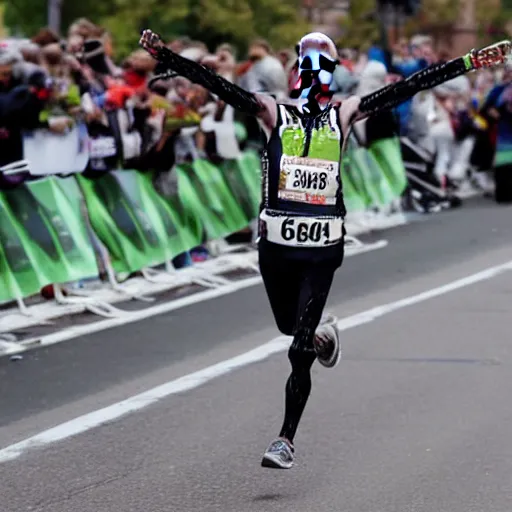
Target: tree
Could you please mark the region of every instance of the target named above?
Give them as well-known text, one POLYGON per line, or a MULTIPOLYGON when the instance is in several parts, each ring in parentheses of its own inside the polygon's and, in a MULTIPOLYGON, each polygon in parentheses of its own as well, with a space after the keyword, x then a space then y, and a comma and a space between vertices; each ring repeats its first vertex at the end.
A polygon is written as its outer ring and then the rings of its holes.
POLYGON ((421 7, 421 0, 376 0, 380 8, 390 7, 401 12, 402 13, 407 16, 416 15, 421 7))
MULTIPOLYGON (((41 28, 47 26, 47 2, 40 0, 8 0, 6 4, 5 13, 5 24, 13 32, 27 37, 31 37, 41 28)), ((62 8, 62 25, 65 30, 75 19, 82 17, 87 17, 94 22, 98 22, 107 14, 113 12, 114 6, 114 0, 102 0, 99 2, 96 0, 64 0, 62 8)))
MULTIPOLYGON (((423 4, 418 16, 410 20, 406 27, 407 36, 420 32, 429 32, 447 41, 456 33, 458 23, 460 18, 461 10, 466 8, 464 3, 459 0, 423 0, 423 4)), ((488 0, 475 2, 474 23, 480 46, 496 41, 497 36, 504 38, 508 37, 506 26, 512 16, 512 7, 506 10, 505 5, 507 1, 512 5, 512 0, 488 0)))
POLYGON ((456 22, 459 16, 461 0, 423 0, 418 14, 407 21, 404 28, 405 34, 409 36, 416 33, 435 32, 439 32, 448 31, 456 22))
POLYGON ((228 41, 244 49, 251 40, 258 37, 264 37, 276 48, 293 46, 310 28, 300 14, 300 0, 281 0, 277 2, 273 0, 199 0, 200 10, 197 14, 197 28, 203 40, 217 43, 223 40, 228 41))
MULTIPOLYGON (((118 57, 123 57, 136 48, 141 28, 151 28, 167 39, 185 35, 204 42, 212 48, 221 42, 229 42, 244 50, 253 38, 264 37, 275 47, 294 45, 301 36, 310 28, 301 15, 302 0, 281 0, 277 2, 273 0, 100 0, 64 0, 62 16, 63 32, 77 17, 85 17, 105 27, 113 36, 118 57)), ((46 24, 46 2, 39 0, 15 0, 7 2, 6 23, 12 30, 30 37, 46 24)))
POLYGON ((380 39, 381 31, 381 27, 377 12, 377 5, 375 0, 357 0, 350 2, 349 11, 346 16, 341 19, 340 23, 343 34, 339 43, 341 47, 354 48, 359 48, 364 51, 369 48, 372 44, 380 39))
POLYGON ((503 0, 494 4, 487 2, 483 4, 477 3, 476 12, 476 24, 478 28, 479 41, 481 45, 486 45, 494 42, 498 39, 510 37, 508 26, 512 17, 512 1, 508 0, 508 6, 507 1, 503 0))
POLYGON ((164 38, 169 39, 181 35, 190 35, 186 21, 190 11, 190 0, 143 0, 110 0, 114 6, 110 14, 102 17, 100 23, 113 35, 117 57, 124 57, 136 48, 141 30, 145 28, 150 28, 154 31, 161 34, 164 38))
POLYGON ((4 38, 7 37, 7 33, 4 21, 5 5, 1 0, 0 2, 0 38, 4 38))
POLYGON ((4 17, 4 21, 10 32, 23 35, 34 34, 40 27, 45 25, 46 21, 46 4, 35 0, 18 0, 14 2, 8 2, 5 8, 4 17), (29 16, 25 15, 28 11, 32 14, 29 16))
POLYGON ((140 29, 148 27, 169 39, 184 35, 202 41, 212 49, 222 42, 229 42, 244 51, 251 40, 257 37, 264 37, 275 47, 294 45, 297 41, 309 28, 300 13, 300 0, 282 0, 278 2, 271 0, 171 0, 147 0, 143 3, 139 0, 115 0, 117 6, 113 15, 104 20, 106 25, 114 34, 117 46, 121 51, 136 44, 140 29))

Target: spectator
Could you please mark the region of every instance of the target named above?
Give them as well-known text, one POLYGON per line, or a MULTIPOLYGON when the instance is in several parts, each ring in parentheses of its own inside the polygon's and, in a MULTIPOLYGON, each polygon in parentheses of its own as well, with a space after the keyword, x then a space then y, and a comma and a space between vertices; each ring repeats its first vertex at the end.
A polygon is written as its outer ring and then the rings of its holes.
MULTIPOLYGON (((412 38, 410 42, 410 50, 411 58, 407 58, 400 62, 393 64, 388 68, 391 72, 400 76, 406 78, 426 67, 433 62, 434 56, 432 48, 432 40, 427 36, 418 35, 412 38)), ((411 117, 412 99, 397 107, 396 111, 399 117, 401 134, 406 134, 411 117)))
POLYGON ((472 116, 476 134, 476 139, 472 157, 472 162, 478 170, 486 171, 491 170, 495 153, 495 145, 496 125, 494 121, 488 118, 482 110, 488 97, 494 86, 495 80, 493 73, 482 69, 476 79, 474 89, 471 100, 470 111, 472 116))
MULTIPOLYGON (((18 44, 19 51, 14 61, 1 60, 9 65, 0 66, 0 75, 10 78, 0 89, 0 119, 4 132, 15 138, 19 144, 9 144, 11 149, 19 147, 22 130, 43 127, 62 134, 76 118, 85 119, 91 142, 91 155, 86 175, 92 177, 121 166, 158 171, 158 184, 165 183, 160 179, 165 173, 174 188, 173 164, 207 157, 215 162, 237 157, 240 147, 233 134, 235 121, 243 121, 248 135, 244 147, 260 148, 261 132, 258 124, 237 115, 205 90, 180 77, 158 81, 149 86, 149 78, 154 71, 155 61, 144 51, 135 51, 117 67, 114 61, 114 46, 109 32, 83 17, 71 25, 65 41, 47 28, 42 29, 31 39, 18 44), (12 123, 7 115, 16 104, 19 122, 12 123), (9 95, 16 89, 16 102, 9 95)), ((469 111, 468 84, 463 95, 450 87, 426 93, 399 107, 400 131, 437 153, 436 169, 439 174, 462 175, 468 160, 454 173, 456 149, 462 142, 475 137, 474 122, 478 108, 482 106, 486 92, 484 85, 477 85, 478 100, 469 111)), ((231 45, 221 44, 212 52, 201 42, 180 36, 167 44, 183 56, 210 67, 225 78, 253 91, 266 92, 281 98, 287 96, 297 80, 296 69, 297 55, 293 48, 284 48, 275 54, 266 40, 254 40, 249 48, 246 61, 238 62, 235 49, 231 45)), ((342 99, 350 93, 368 94, 392 80, 404 78, 438 60, 447 60, 448 54, 435 56, 432 37, 419 35, 409 40, 402 38, 391 55, 374 45, 366 52, 345 48, 339 50, 340 64, 334 73, 335 95, 342 99)), ((392 136, 397 132, 393 114, 387 113, 357 125, 360 139, 367 144, 379 138, 392 136)), ((507 116, 493 102, 487 102, 481 113, 480 123, 485 118, 484 133, 496 113, 503 119, 507 116)), ((19 158, 22 153, 18 151, 8 159, 19 158)))
POLYGON ((216 71, 218 73, 226 79, 232 82, 234 82, 236 78, 235 74, 236 70, 236 56, 234 48, 228 44, 222 44, 216 49, 215 56, 217 60, 216 71))
POLYGON ((34 44, 41 48, 51 44, 60 43, 60 39, 58 35, 52 30, 48 28, 42 28, 31 40, 34 44))
POLYGON ((512 202, 512 86, 512 66, 507 65, 505 69, 501 82, 494 87, 490 92, 481 110, 482 114, 494 129, 496 149, 494 157, 494 178, 495 186, 494 197, 496 202, 506 204, 512 202))
POLYGON ((21 45, 20 52, 23 58, 24 62, 34 64, 38 66, 42 66, 42 54, 40 46, 32 42, 21 45))
MULTIPOLYGON (((394 112, 382 112, 366 120, 356 124, 356 132, 361 143, 368 146, 373 142, 382 139, 391 138, 396 136, 398 132, 398 126, 394 112)), ((385 86, 387 82, 388 75, 386 66, 381 62, 370 60, 365 67, 360 76, 356 94, 361 97, 371 93, 385 86)))
POLYGON ((209 54, 208 49, 203 43, 193 41, 181 52, 181 56, 188 59, 192 60, 196 62, 199 62, 209 54))
POLYGON ((258 39, 249 46, 248 57, 252 65, 244 76, 241 85, 251 92, 265 92, 274 95, 279 99, 288 95, 288 81, 283 66, 277 57, 272 55, 272 51, 270 45, 264 40, 258 39))
POLYGON ((435 172, 439 178, 448 177, 452 183, 461 184, 464 180, 469 167, 469 161, 474 145, 473 132, 470 127, 470 121, 468 115, 468 110, 471 91, 471 86, 467 76, 460 76, 434 89, 434 93, 441 107, 447 112, 448 116, 445 127, 442 123, 435 123, 432 129, 432 134, 434 138, 437 152, 435 172))
POLYGON ((86 18, 80 18, 71 25, 68 30, 68 37, 78 37, 85 41, 91 39, 100 37, 104 34, 104 30, 99 27, 86 18))
POLYGON ((394 47, 393 60, 393 65, 398 65, 403 64, 413 59, 412 55, 408 40, 402 36, 399 40, 394 47))
POLYGON ((335 85, 335 94, 340 95, 344 97, 348 96, 353 93, 358 84, 360 80, 349 68, 347 65, 339 64, 336 68, 333 77, 333 81, 335 85))
MULTIPOLYGON (((71 125, 66 117, 51 116, 42 122, 40 116, 48 91, 44 89, 40 81, 34 78, 34 73, 29 76, 23 74, 24 68, 20 75, 16 76, 16 66, 19 70, 23 63, 21 53, 8 49, 0 52, 0 167, 23 159, 23 139, 22 134, 23 130, 32 130, 38 128, 48 128, 57 133, 62 133, 71 125)), ((4 188, 20 182, 26 177, 1 175, 0 180, 0 186, 4 188)))
POLYGON ((180 53, 190 46, 191 42, 192 42, 190 38, 186 37, 183 37, 176 39, 168 44, 168 47, 173 51, 177 53, 180 53))

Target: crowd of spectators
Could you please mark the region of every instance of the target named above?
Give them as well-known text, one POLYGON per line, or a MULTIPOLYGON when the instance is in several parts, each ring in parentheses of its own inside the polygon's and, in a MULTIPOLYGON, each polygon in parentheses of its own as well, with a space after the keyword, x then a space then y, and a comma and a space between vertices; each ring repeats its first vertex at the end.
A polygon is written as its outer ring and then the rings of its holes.
MULTIPOLYGON (((234 157, 242 144, 258 145, 260 138, 257 126, 244 119, 202 88, 181 77, 149 83, 155 68, 155 61, 139 48, 121 62, 116 60, 113 41, 107 31, 86 19, 80 19, 71 25, 64 40, 49 29, 42 29, 30 39, 6 39, 0 43, 0 167, 23 158, 23 133, 28 130, 44 129, 58 135, 66 133, 77 123, 86 124, 91 143, 90 158, 84 173, 92 178, 110 170, 122 168, 152 169, 162 172, 157 184, 164 190, 172 181, 172 168, 176 163, 205 156, 212 160, 234 157)), ((363 145, 370 139, 395 133, 405 136, 434 155, 436 175, 460 183, 464 182, 469 168, 488 169, 492 166, 500 130, 509 132, 510 102, 496 101, 511 82, 512 74, 506 70, 497 73, 483 72, 453 80, 400 106, 393 114, 391 122, 370 123, 359 133, 363 145)), ((212 49, 197 41, 183 37, 168 42, 170 48, 182 55, 212 68, 226 78, 251 91, 267 92, 285 98, 298 75, 295 48, 274 49, 264 40, 253 41, 246 55, 237 55, 236 49, 226 43, 212 49)), ((448 59, 447 55, 437 53, 431 37, 420 35, 397 43, 392 52, 386 52, 376 46, 367 51, 340 48, 340 62, 335 75, 336 95, 342 98, 354 93, 364 95, 394 81, 400 80, 429 65, 448 59)), ((12 187, 31 176, 0 173, 0 189, 12 187)))

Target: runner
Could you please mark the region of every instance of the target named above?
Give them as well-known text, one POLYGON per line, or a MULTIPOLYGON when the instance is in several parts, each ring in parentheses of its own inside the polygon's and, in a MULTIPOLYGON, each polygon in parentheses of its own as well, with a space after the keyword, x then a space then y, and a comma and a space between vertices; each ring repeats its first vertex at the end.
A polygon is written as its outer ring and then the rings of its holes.
POLYGON ((340 169, 343 143, 353 122, 379 110, 390 109, 413 96, 423 88, 431 87, 470 70, 470 65, 477 68, 478 58, 492 60, 487 53, 482 55, 475 53, 441 66, 433 66, 396 85, 387 87, 361 99, 354 95, 341 103, 332 101, 333 74, 338 63, 338 53, 333 41, 322 33, 310 33, 299 41, 299 78, 289 101, 276 101, 269 95, 249 93, 206 68, 174 53, 165 46, 158 35, 146 29, 142 34, 140 44, 161 63, 156 68, 169 76, 179 74, 204 87, 224 101, 240 111, 256 117, 266 135, 267 143, 262 159, 263 182, 259 224, 259 262, 261 273, 277 326, 282 333, 294 337, 288 353, 292 371, 286 384, 284 421, 279 436, 268 446, 261 463, 264 467, 290 469, 294 462, 294 438, 311 389, 311 368, 315 360, 328 369, 337 365, 341 355, 337 318, 323 313, 335 272, 342 264, 344 255, 345 215, 340 169))

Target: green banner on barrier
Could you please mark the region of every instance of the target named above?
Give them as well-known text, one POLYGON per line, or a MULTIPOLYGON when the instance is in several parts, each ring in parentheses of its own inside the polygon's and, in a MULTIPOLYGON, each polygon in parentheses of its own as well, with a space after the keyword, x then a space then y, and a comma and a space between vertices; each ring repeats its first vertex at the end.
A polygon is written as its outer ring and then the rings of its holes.
POLYGON ((98 269, 94 252, 90 242, 85 221, 81 210, 79 192, 69 187, 67 180, 48 178, 25 184, 13 190, 7 191, 0 195, 0 200, 2 219, 0 231, 0 242, 2 249, 1 278, 5 286, 0 292, 0 299, 5 300, 32 295, 48 284, 70 282, 98 275, 98 269))
POLYGON ((222 171, 231 192, 234 197, 241 208, 245 218, 251 220, 257 218, 259 211, 259 205, 260 201, 254 186, 255 181, 253 175, 261 172, 259 168, 254 169, 251 162, 247 162, 245 159, 241 158, 237 160, 230 160, 223 162, 222 171))
MULTIPOLYGON (((345 156, 346 175, 350 181, 349 191, 349 201, 353 203, 353 208, 347 207, 353 211, 367 208, 387 206, 399 197, 402 191, 402 176, 405 177, 405 171, 401 172, 400 165, 396 171, 391 168, 398 160, 393 141, 381 141, 375 144, 375 148, 372 153, 362 146, 359 146, 353 139, 349 141, 347 152, 345 156)), ((401 161, 401 153, 398 161, 401 161)))
POLYGON ((395 137, 396 138, 382 139, 371 144, 369 148, 370 153, 378 163, 389 185, 391 192, 395 199, 400 197, 404 191, 407 185, 407 179, 405 166, 403 161, 399 138, 395 137))
POLYGON ((259 209, 262 197, 262 178, 261 159, 257 152, 248 150, 241 154, 238 160, 241 171, 244 181, 250 191, 251 199, 253 202, 256 214, 255 219, 259 214, 259 209))
POLYGON ((51 217, 51 222, 46 221, 53 229, 57 251, 57 260, 56 264, 59 272, 66 268, 66 275, 59 279, 52 276, 52 282, 62 283, 98 276, 98 269, 96 259, 87 230, 87 226, 83 215, 87 214, 82 194, 74 178, 61 179, 57 178, 50 178, 32 182, 27 185, 47 217, 51 217))
POLYGON ((341 173, 342 183, 344 191, 344 198, 347 211, 363 211, 371 205, 371 199, 368 195, 363 182, 363 174, 359 167, 355 152, 357 148, 351 139, 347 144, 347 148, 343 158, 343 163, 341 173))
MULTIPOLYGON (((154 174, 134 171, 113 171, 93 180, 79 176, 63 179, 49 178, 33 181, 0 195, 0 301, 33 295, 47 284, 68 282, 96 276, 99 272, 88 225, 108 249, 114 269, 118 272, 131 273, 146 267, 160 264, 208 240, 223 238, 246 227, 258 216, 261 197, 261 168, 258 153, 246 150, 237 160, 227 161, 219 168, 204 160, 197 160, 190 164, 177 166, 171 171, 173 183, 165 192, 157 192, 153 184, 154 174)), ((350 140, 340 173, 348 212, 387 205, 402 194, 407 182, 398 139, 376 141, 368 151, 350 140)))
POLYGON ((353 150, 353 158, 358 171, 360 173, 359 180, 359 185, 360 189, 364 190, 364 195, 367 199, 368 203, 368 207, 379 207, 388 205, 396 198, 381 168, 375 158, 366 148, 360 147, 353 150))
POLYGON ((512 164, 512 144, 505 142, 498 143, 494 159, 494 167, 508 166, 512 164))
POLYGON ((177 166, 179 194, 185 194, 188 202, 187 206, 192 208, 201 219, 208 239, 217 239, 225 237, 248 226, 250 220, 244 214, 242 209, 231 192, 220 169, 205 160, 196 160, 192 164, 177 166))
MULTIPOLYGON (((180 220, 178 213, 156 191, 153 185, 151 174, 133 172, 132 175, 136 177, 140 196, 140 206, 147 214, 153 226, 159 237, 160 242, 166 253, 166 259, 168 260, 173 258, 179 254, 189 250, 196 245, 194 237, 189 236, 187 231, 180 220)), ((122 173, 119 178, 123 179, 122 173)))
POLYGON ((175 213, 153 188, 150 177, 137 172, 124 170, 111 172, 95 180, 77 177, 87 202, 91 223, 98 236, 109 250, 114 268, 117 272, 135 272, 145 267, 161 264, 185 250, 187 245, 180 233, 175 213))
POLYGON ((252 219, 245 216, 243 210, 231 191, 221 170, 206 160, 199 159, 193 162, 192 167, 208 198, 210 207, 215 214, 217 214, 229 231, 221 236, 229 235, 246 227, 252 219))
POLYGON ((15 218, 8 204, 5 200, 5 193, 0 193, 0 243, 0 302, 33 295, 49 282, 49 278, 44 273, 40 274, 37 270, 37 258, 38 254, 34 254, 30 246, 25 246, 20 236, 15 218))
POLYGON ((219 238, 219 233, 225 232, 227 228, 224 224, 211 214, 207 201, 201 193, 202 189, 194 180, 193 171, 189 166, 184 165, 182 166, 176 166, 173 170, 177 176, 179 201, 183 209, 181 213, 186 215, 186 225, 192 225, 195 230, 195 234, 201 244, 207 239, 212 239, 219 238))
POLYGON ((353 176, 357 169, 351 165, 350 155, 346 154, 343 160, 341 168, 341 177, 343 190, 343 194, 345 206, 348 212, 357 212, 365 210, 367 204, 365 200, 358 192, 356 184, 357 180, 353 176))
POLYGON ((197 203, 201 206, 197 194, 188 178, 179 167, 174 167, 171 171, 164 173, 151 173, 151 179, 152 183, 158 182, 160 184, 155 187, 156 192, 169 208, 177 219, 178 229, 182 235, 182 239, 185 252, 200 245, 204 240, 205 236, 205 232, 201 218, 202 210, 198 210, 197 203))

